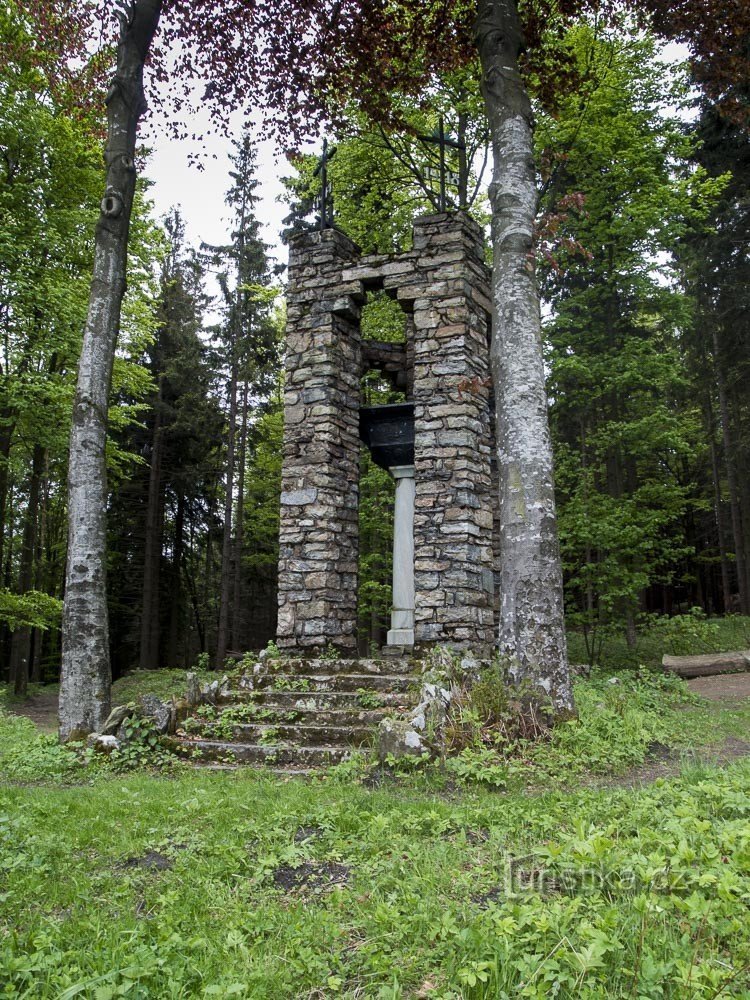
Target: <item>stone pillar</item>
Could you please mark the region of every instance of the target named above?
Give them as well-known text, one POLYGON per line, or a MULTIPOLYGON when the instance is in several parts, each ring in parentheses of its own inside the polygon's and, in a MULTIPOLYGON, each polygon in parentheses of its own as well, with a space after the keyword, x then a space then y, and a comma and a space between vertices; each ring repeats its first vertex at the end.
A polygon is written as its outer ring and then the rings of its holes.
POLYGON ((359 249, 343 234, 333 229, 299 236, 290 247, 289 280, 287 304, 287 343, 278 594, 278 646, 298 651, 330 643, 351 653, 356 652, 358 543, 360 360, 359 308, 363 299, 360 286, 342 284, 341 270, 357 260, 359 249))
POLYGON ((393 563, 393 605, 391 617, 391 628, 387 636, 388 646, 414 647, 415 637, 414 524, 415 483, 413 466, 399 466, 389 470, 396 482, 394 514, 393 563))
POLYGON ((489 389, 490 376, 488 338, 491 308, 488 271, 484 263, 481 229, 463 213, 430 216, 416 221, 414 228, 414 259, 418 290, 408 292, 413 302, 416 504, 415 520, 416 645, 441 643, 485 649, 493 645, 493 509, 491 495, 489 389))

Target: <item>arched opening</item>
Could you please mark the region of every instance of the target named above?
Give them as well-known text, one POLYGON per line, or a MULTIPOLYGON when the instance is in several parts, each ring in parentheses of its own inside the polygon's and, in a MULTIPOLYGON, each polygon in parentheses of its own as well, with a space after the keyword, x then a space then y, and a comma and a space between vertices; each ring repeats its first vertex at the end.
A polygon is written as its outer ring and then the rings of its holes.
MULTIPOLYGON (((396 482, 391 474, 374 459, 370 447, 363 441, 360 456, 359 526, 360 530, 358 612, 358 646, 360 655, 373 655, 385 645, 390 627, 393 601, 394 510, 396 482)), ((373 413, 376 409, 397 406, 406 402, 409 382, 407 366, 407 318, 399 304, 380 289, 369 292, 361 313, 362 359, 361 401, 364 413, 373 413)))

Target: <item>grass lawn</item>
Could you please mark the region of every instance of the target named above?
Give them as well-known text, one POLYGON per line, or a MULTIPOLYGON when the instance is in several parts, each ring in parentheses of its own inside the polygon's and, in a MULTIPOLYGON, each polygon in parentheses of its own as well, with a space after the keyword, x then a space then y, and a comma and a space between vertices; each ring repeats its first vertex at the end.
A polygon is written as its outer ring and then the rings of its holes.
POLYGON ((247 771, 220 773, 177 768, 162 774, 80 765, 70 751, 39 733, 29 721, 0 712, 0 997, 110 1000, 114 997, 366 998, 603 997, 691 1000, 750 996, 750 759, 719 765, 705 762, 727 741, 747 734, 750 708, 698 702, 678 680, 629 676, 612 685, 604 675, 577 684, 580 720, 559 727, 551 741, 524 748, 505 760, 509 790, 501 792, 473 782, 434 772, 401 776, 371 774, 356 760, 314 780, 285 780, 247 771))
POLYGON ((571 632, 568 636, 570 658, 572 663, 589 663, 591 650, 595 651, 597 663, 605 664, 609 670, 631 669, 641 666, 659 669, 663 654, 684 655, 723 652, 750 648, 750 618, 737 615, 709 619, 699 615, 681 615, 671 618, 656 618, 651 626, 639 628, 635 649, 628 649, 620 627, 616 632, 601 631, 590 636, 588 644, 581 633, 571 632))

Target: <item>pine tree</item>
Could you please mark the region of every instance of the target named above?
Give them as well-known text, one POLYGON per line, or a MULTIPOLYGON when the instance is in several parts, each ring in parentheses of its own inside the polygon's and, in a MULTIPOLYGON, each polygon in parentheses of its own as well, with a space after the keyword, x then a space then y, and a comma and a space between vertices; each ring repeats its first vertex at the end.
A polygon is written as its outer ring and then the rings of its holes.
POLYGON ((272 286, 274 271, 267 254, 268 246, 260 237, 261 225, 255 214, 257 204, 256 153, 250 135, 246 133, 236 144, 231 158, 231 184, 225 199, 232 212, 231 242, 225 246, 204 246, 220 269, 219 279, 223 302, 223 321, 214 334, 225 372, 226 438, 226 465, 218 624, 215 659, 217 668, 223 665, 230 644, 242 645, 244 616, 242 583, 242 552, 245 475, 250 408, 269 395, 278 363, 277 348, 278 333, 271 319, 271 307, 277 291, 272 286))

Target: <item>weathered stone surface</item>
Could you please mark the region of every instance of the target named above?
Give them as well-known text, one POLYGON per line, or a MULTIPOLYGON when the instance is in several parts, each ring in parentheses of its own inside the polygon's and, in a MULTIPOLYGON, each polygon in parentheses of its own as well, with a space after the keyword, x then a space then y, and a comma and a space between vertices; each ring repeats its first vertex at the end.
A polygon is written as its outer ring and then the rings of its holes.
POLYGON ((88 736, 86 741, 88 747, 99 753, 109 755, 115 750, 119 749, 121 742, 115 735, 109 734, 99 734, 93 733, 88 736))
POLYGON ((438 685, 428 683, 423 686, 419 703, 409 715, 409 725, 420 732, 425 732, 428 728, 439 728, 445 722, 446 714, 452 700, 451 691, 438 685))
POLYGON ((119 729, 122 723, 134 713, 135 707, 132 705, 114 707, 102 728, 101 735, 106 736, 114 736, 119 729))
POLYGON ((201 687, 196 672, 189 671, 187 674, 187 685, 186 700, 191 707, 198 705, 201 701, 201 687))
POLYGON ((318 495, 318 490, 314 489, 307 489, 288 492, 282 492, 281 497, 281 502, 282 506, 302 506, 315 503, 318 495))
POLYGON ((378 757, 381 762, 385 761, 388 757, 420 756, 425 750, 422 737, 409 721, 397 719, 385 719, 380 724, 378 730, 378 757))
POLYGON ((359 249, 339 231, 329 230, 300 236, 290 247, 286 371, 287 377, 280 533, 278 643, 284 649, 309 648, 324 638, 341 648, 353 650, 356 644, 356 620, 358 545, 358 519, 360 363, 359 307, 364 300, 360 274, 342 274, 358 261, 359 249))
POLYGON ((415 638, 418 646, 440 643, 486 648, 493 644, 497 558, 495 509, 498 495, 490 414, 492 403, 488 346, 490 295, 481 231, 463 212, 422 217, 414 225, 414 250, 396 257, 383 255, 360 256, 358 248, 342 234, 332 230, 298 237, 290 252, 280 547, 278 642, 286 650, 311 648, 326 641, 347 650, 356 646, 359 443, 358 431, 359 385, 363 362, 393 377, 415 403, 415 638), (367 290, 381 288, 398 300, 407 313, 406 344, 360 343, 359 310, 367 290))
POLYGON ((172 704, 163 702, 157 697, 147 693, 139 698, 138 705, 140 712, 143 717, 152 721, 155 731, 162 735, 173 732, 175 728, 174 709, 172 704))

